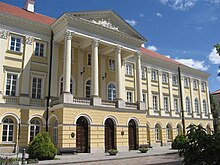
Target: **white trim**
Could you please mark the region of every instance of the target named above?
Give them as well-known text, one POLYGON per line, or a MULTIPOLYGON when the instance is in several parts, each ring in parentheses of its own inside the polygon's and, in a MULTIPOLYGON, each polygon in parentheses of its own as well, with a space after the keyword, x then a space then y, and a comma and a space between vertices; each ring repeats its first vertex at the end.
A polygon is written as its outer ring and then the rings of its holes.
POLYGON ((56 114, 51 114, 48 119, 48 126, 49 124, 51 119, 54 118, 58 121, 58 126, 59 124, 59 119, 56 114))
MULTIPOLYGON (((76 93, 75 88, 75 83, 76 85, 74 77, 71 75, 72 85, 72 92, 73 96, 77 96, 74 94, 76 93)), ((61 80, 63 77, 63 75, 61 75, 59 79, 59 83, 58 88, 59 86, 58 93, 60 96, 61 90, 60 92, 61 84, 61 80)), ((71 82, 70 83, 71 85, 71 82)))
POLYGON ((91 81, 90 88, 90 97, 92 93, 92 82, 91 78, 87 78, 85 82, 84 83, 84 97, 86 97, 86 85, 87 81, 91 80, 89 81, 91 81))
MULTIPOLYGON (((47 42, 45 41, 40 40, 36 39, 34 39, 34 43, 33 56, 36 57, 48 57, 46 56, 47 54, 47 42), (36 43, 43 44, 44 45, 44 49, 43 56, 40 56, 40 52, 39 53, 39 55, 35 55, 35 53, 36 43)), ((40 51, 40 47, 39 46, 39 51, 40 51)))
POLYGON ((30 124, 30 122, 33 118, 37 118, 41 120, 42 124, 45 125, 46 123, 46 121, 44 117, 38 114, 35 114, 31 116, 28 121, 28 124, 30 124))
POLYGON ((6 88, 7 78, 7 74, 12 74, 17 75, 16 85, 16 89, 15 96, 18 96, 19 88, 20 75, 21 74, 16 72, 10 71, 5 71, 5 75, 4 86, 4 95, 6 95, 6 88))
POLYGON ((14 113, 13 113, 9 112, 11 113, 6 113, 3 115, 2 116, 0 119, 0 123, 3 123, 3 119, 6 117, 10 117, 11 116, 15 118, 17 123, 15 124, 19 124, 20 122, 20 120, 18 116, 14 113))
POLYGON ((127 122, 127 126, 129 126, 129 124, 130 120, 134 120, 136 124, 136 126, 140 126, 141 125, 139 120, 137 120, 139 119, 135 117, 132 117, 128 118, 127 122))
POLYGON ((127 97, 127 92, 131 92, 132 93, 131 102, 132 103, 134 103, 134 91, 130 90, 126 90, 126 95, 125 93, 126 101, 127 102, 128 102, 127 97))
MULTIPOLYGON (((116 96, 117 94, 117 87, 115 82, 111 81, 107 84, 107 90, 106 94, 107 96, 106 97, 108 101, 108 87, 111 83, 112 84, 115 86, 116 92, 116 96)), ((117 95, 116 98, 114 99, 117 99, 117 95)))
POLYGON ((107 115, 104 119, 103 122, 104 127, 105 126, 105 122, 108 118, 112 119, 116 127, 118 124, 118 120, 116 119, 117 118, 111 115, 107 115))
POLYGON ((92 125, 93 123, 92 119, 89 115, 85 114, 79 114, 81 115, 77 115, 77 118, 76 116, 75 120, 73 124, 76 124, 78 119, 81 117, 87 118, 86 119, 88 123, 88 125, 92 125))
MULTIPOLYGON (((24 43, 23 45, 24 37, 26 36, 21 36, 17 34, 11 33, 11 31, 9 37, 10 35, 9 40, 9 41, 7 50, 16 52, 21 53, 23 53, 23 49, 24 43), (11 37, 13 37, 21 39, 20 44, 20 51, 13 50, 9 49, 11 48, 11 37)), ((16 43, 15 46, 16 48, 16 43)))
POLYGON ((155 129, 156 124, 159 124, 162 130, 163 127, 161 126, 163 126, 161 122, 160 121, 156 121, 158 122, 155 122, 154 127, 155 129))
MULTIPOLYGON (((41 89, 41 95, 40 99, 42 99, 43 99, 44 95, 44 87, 45 77, 40 75, 31 74, 31 82, 30 89, 31 87, 30 92, 31 90, 30 94, 30 98, 32 98, 32 89, 33 82, 33 78, 37 78, 42 79, 42 83, 40 84, 42 84, 41 89)), ((34 99, 38 99, 40 98, 33 98, 34 99)))

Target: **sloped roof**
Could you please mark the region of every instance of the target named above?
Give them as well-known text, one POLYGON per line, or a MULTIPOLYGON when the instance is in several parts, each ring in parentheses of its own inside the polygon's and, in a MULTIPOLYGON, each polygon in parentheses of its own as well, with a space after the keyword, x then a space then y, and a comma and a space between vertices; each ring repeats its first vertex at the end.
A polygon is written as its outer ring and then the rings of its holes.
POLYGON ((213 95, 220 94, 220 89, 216 90, 215 92, 211 93, 213 95))
POLYGON ((14 6, 1 2, 0 3, 0 11, 1 13, 5 13, 15 16, 30 20, 36 22, 41 23, 46 25, 50 25, 57 19, 50 17, 40 14, 36 13, 27 11, 24 9, 14 6))

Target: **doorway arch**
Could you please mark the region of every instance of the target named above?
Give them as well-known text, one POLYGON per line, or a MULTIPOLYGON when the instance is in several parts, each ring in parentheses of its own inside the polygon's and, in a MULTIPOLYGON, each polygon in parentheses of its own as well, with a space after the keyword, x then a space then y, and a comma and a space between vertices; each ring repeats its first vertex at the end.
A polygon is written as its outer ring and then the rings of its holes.
POLYGON ((132 119, 131 119, 128 124, 128 131, 129 145, 129 150, 134 150, 138 149, 137 138, 137 126, 136 122, 132 119))
POLYGON ((109 150, 110 149, 116 149, 115 142, 115 125, 113 120, 109 118, 108 117, 105 121, 105 151, 109 150))

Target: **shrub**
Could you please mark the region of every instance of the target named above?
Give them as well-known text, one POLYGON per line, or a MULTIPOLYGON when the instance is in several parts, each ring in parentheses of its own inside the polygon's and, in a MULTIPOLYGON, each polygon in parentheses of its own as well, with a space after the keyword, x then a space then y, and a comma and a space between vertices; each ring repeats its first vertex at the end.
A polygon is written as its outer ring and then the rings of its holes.
POLYGON ((185 145, 184 145, 186 142, 187 141, 185 136, 183 135, 177 135, 172 143, 171 147, 172 145, 172 149, 180 149, 184 148, 185 145))
POLYGON ((109 153, 111 155, 116 155, 118 152, 118 150, 114 149, 110 149, 106 151, 108 152, 106 153, 109 153))
POLYGON ((146 147, 142 148, 139 148, 139 151, 142 153, 147 153, 148 149, 149 148, 144 148, 146 147))
POLYGON ((48 133, 44 132, 45 133, 39 133, 30 144, 27 151, 30 159, 47 160, 53 159, 55 157, 56 153, 57 152, 55 147, 50 138, 48 133))

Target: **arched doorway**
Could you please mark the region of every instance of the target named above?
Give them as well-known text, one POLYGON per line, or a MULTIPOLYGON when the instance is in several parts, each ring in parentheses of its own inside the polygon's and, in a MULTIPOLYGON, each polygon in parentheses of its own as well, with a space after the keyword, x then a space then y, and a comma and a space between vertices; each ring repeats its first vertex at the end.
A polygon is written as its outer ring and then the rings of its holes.
POLYGON ((132 120, 130 120, 128 125, 129 125, 128 131, 129 141, 129 150, 133 150, 138 149, 137 140, 137 127, 135 122, 132 118, 132 120))
POLYGON ((77 119, 76 126, 76 146, 78 150, 78 152, 84 153, 89 152, 88 139, 88 122, 85 117, 80 117, 77 119))
POLYGON ((109 150, 110 149, 116 149, 115 142, 115 136, 114 123, 112 119, 108 118, 107 120, 106 118, 105 125, 105 151, 109 150))

